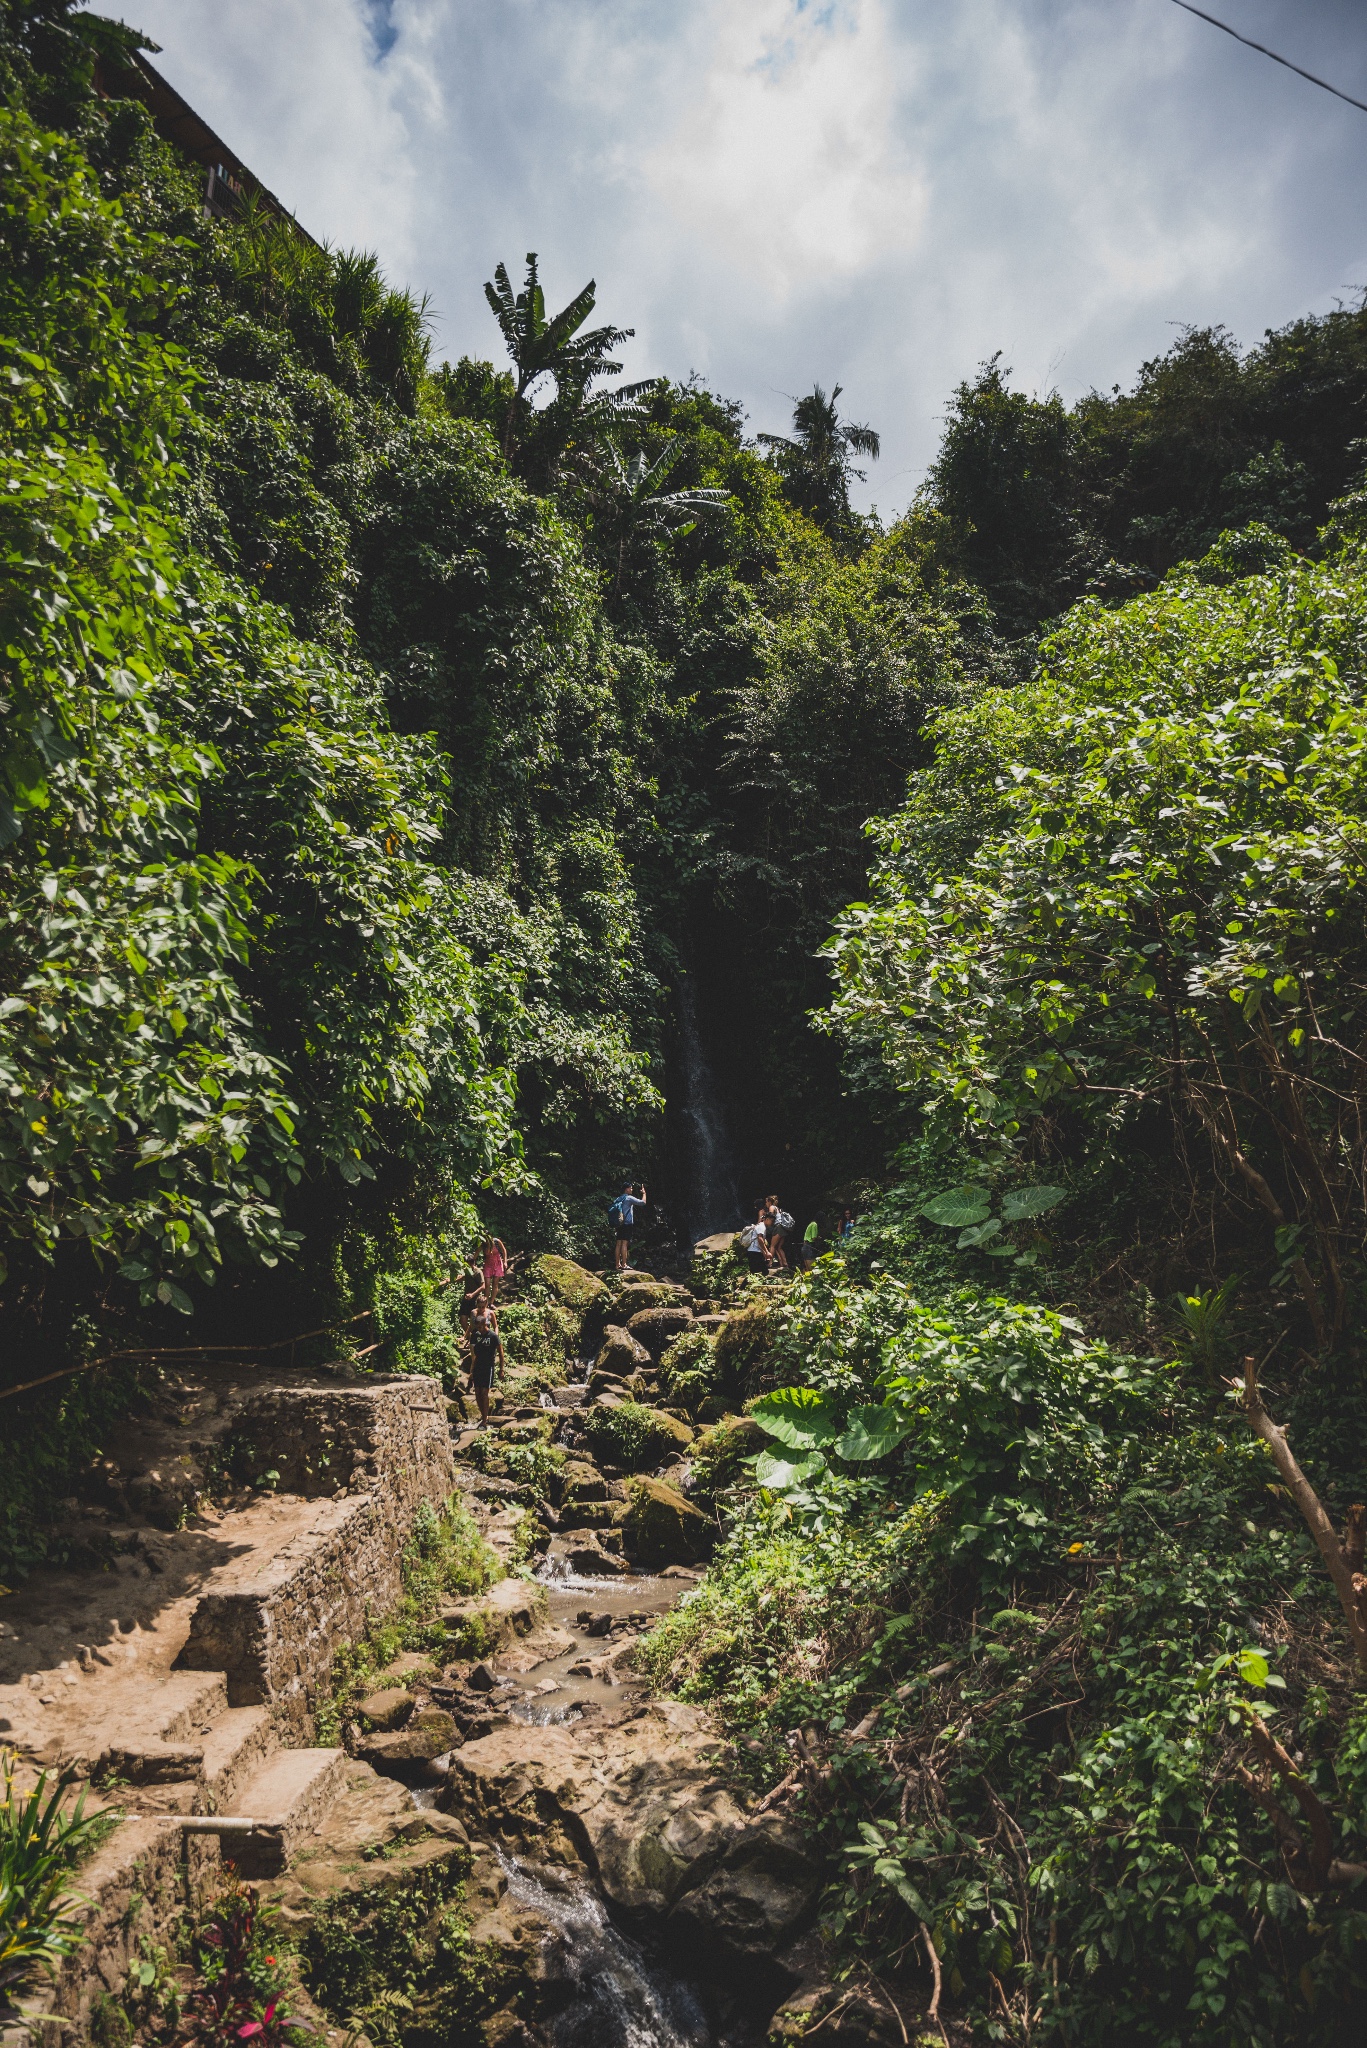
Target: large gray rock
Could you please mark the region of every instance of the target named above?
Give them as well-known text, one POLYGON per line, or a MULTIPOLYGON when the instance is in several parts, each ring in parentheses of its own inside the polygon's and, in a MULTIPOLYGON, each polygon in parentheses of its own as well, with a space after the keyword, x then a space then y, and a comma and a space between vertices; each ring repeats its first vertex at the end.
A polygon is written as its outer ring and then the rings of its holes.
POLYGON ((650 1351, 624 1327, 610 1323, 605 1330, 603 1341, 595 1360, 595 1373, 611 1375, 623 1380, 630 1378, 652 1363, 650 1351))
POLYGON ((610 1904, 629 1914, 658 1917, 683 1950, 705 1956, 710 1966, 742 1971, 790 1937, 811 1908, 820 1871, 796 1830, 774 1817, 752 1822, 723 1774, 716 1733, 699 1709, 659 1700, 617 1725, 534 1728, 514 1723, 454 1752, 444 1804, 462 1819, 472 1837, 497 1840, 517 1854, 568 1867, 594 1880, 610 1904))
POLYGON ((576 1576, 608 1576, 624 1574, 628 1569, 625 1559, 604 1549, 590 1530, 578 1533, 554 1535, 546 1551, 547 1562, 554 1573, 557 1568, 576 1576))

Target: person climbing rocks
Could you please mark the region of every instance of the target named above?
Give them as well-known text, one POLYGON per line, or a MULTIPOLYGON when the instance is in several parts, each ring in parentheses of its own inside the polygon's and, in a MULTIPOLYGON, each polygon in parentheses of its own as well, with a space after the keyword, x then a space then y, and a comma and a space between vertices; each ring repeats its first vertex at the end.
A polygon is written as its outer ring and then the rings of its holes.
POLYGON ((467 1265, 463 1276, 461 1297, 458 1312, 459 1325, 464 1337, 469 1338, 473 1316, 483 1302, 484 1281, 482 1272, 472 1265, 467 1265))
POLYGON ((615 1232, 614 1258, 616 1270, 624 1270, 627 1265, 631 1238, 638 1210, 648 1206, 648 1195, 643 1183, 637 1187, 627 1180, 621 1193, 611 1205, 609 1213, 615 1232))
POLYGON ((483 1275, 489 1306, 495 1305, 498 1299, 499 1283, 508 1270, 508 1254, 502 1241, 492 1236, 484 1239, 483 1254, 483 1275))
POLYGON ((473 1316, 469 1339, 472 1353, 471 1376, 472 1388, 481 1418, 481 1428, 489 1424, 491 1392, 496 1372, 501 1367, 506 1377, 506 1359, 498 1329, 497 1315, 492 1306, 485 1304, 478 1308, 473 1316))
POLYGON ((794 1220, 791 1214, 780 1207, 776 1196, 771 1194, 764 1205, 762 1214, 766 1227, 767 1242, 773 1265, 783 1271, 789 1271, 789 1263, 785 1249, 786 1236, 794 1227, 794 1220))
POLYGON ((764 1211, 762 1206, 755 1222, 748 1225, 741 1231, 741 1242, 753 1273, 768 1272, 770 1260, 764 1211))
POLYGON ((802 1271, 810 1271, 818 1254, 820 1235, 818 1222, 814 1217, 806 1227, 803 1235, 801 1257, 802 1271))

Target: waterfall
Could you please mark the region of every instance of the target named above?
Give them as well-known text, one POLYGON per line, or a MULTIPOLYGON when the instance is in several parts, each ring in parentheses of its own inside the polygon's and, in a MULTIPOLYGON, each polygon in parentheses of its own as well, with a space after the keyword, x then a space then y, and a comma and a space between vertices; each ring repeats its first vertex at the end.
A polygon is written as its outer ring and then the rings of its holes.
POLYGON ((546 1977, 573 1990, 567 2003, 547 2029, 556 2048, 713 2048, 715 2037, 692 1987, 655 1966, 642 1948, 614 1927, 597 1895, 561 1872, 523 1865, 500 1848, 497 1853, 513 1898, 536 1913, 552 1929, 542 1954, 546 1977))
POLYGON ((687 1225, 691 1240, 722 1230, 739 1227, 744 1218, 723 1115, 713 1072, 703 1047, 697 1021, 695 992, 692 977, 684 972, 678 982, 678 1003, 684 1088, 681 1114, 686 1135, 687 1169, 687 1225))

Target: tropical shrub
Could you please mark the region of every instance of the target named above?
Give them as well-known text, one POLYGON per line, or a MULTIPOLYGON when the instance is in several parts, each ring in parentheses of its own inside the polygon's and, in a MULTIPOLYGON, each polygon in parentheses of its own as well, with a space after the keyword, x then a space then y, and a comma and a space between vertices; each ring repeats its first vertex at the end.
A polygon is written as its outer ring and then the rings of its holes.
POLYGON ((44 1769, 27 1793, 18 1789, 19 1759, 15 1750, 0 1750, 0 1922, 0 1996, 11 1998, 41 1970, 49 1974, 77 1947, 85 1929, 83 1902, 70 1891, 73 1870, 110 1824, 102 1814, 85 1812, 85 1791, 72 1801, 69 1794, 77 1773, 68 1767, 54 1778, 44 1769))
POLYGON ((1041 675, 1025 689, 945 714, 939 759, 901 812, 873 827, 881 858, 868 903, 847 910, 828 950, 838 983, 832 1022, 854 1044, 872 1049, 930 1120, 962 1131, 984 1156, 1050 1146, 1080 1170, 1164 1132, 1166 1155, 1219 1222, 1233 1214, 1263 1272, 1277 1271, 1298 1291, 1314 1342, 1332 1342, 1349 1311, 1348 1262, 1363 1230, 1360 990, 1367 958, 1362 912, 1367 568, 1352 551, 1320 567, 1294 561, 1263 575, 1221 582, 1210 565, 1172 573, 1158 592, 1111 612, 1080 605, 1045 647, 1041 675))
POLYGON ((1119 2032, 1137 2043, 1347 2043, 1363 1988, 1364 1918, 1346 1869, 1363 1859, 1362 1730, 1350 1663, 1334 1633, 1316 1551, 1253 1435, 1175 1367, 1127 1357, 1087 1340, 1068 1317, 962 1292, 952 1307, 926 1308, 895 1279, 834 1299, 795 1289, 783 1342, 823 1362, 819 1383, 778 1389, 756 1402, 750 1419, 771 1434, 709 1579, 654 1630, 642 1655, 655 1680, 712 1703, 749 1748, 759 1782, 796 1784, 836 1869, 822 1924, 876 1972, 908 1970, 932 1940, 951 1997, 994 2038, 1056 2038, 1108 2048, 1119 2032), (1265 1729, 1301 1759, 1298 1797, 1330 1846, 1317 1865, 1296 1825, 1268 1815, 1265 1729))

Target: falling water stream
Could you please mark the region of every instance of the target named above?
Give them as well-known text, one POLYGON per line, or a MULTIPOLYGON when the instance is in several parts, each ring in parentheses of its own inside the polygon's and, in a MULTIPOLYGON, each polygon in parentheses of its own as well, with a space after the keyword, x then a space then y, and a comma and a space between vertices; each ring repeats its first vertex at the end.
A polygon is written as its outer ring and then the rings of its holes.
POLYGON ((692 1985, 656 1967, 642 1947, 615 1928, 597 1894, 560 1871, 529 1866, 499 1850, 499 1858, 512 1896, 555 1930, 547 1938, 545 1960, 550 1974, 569 1991, 569 2001, 546 2028, 555 2048, 721 2048, 692 1985))
POLYGON ((715 1076, 704 1049, 698 1025, 693 978, 687 973, 680 975, 678 997, 683 1080, 682 1117, 686 1133, 688 1228, 693 1239, 715 1232, 738 1227, 743 1220, 739 1191, 715 1076))

